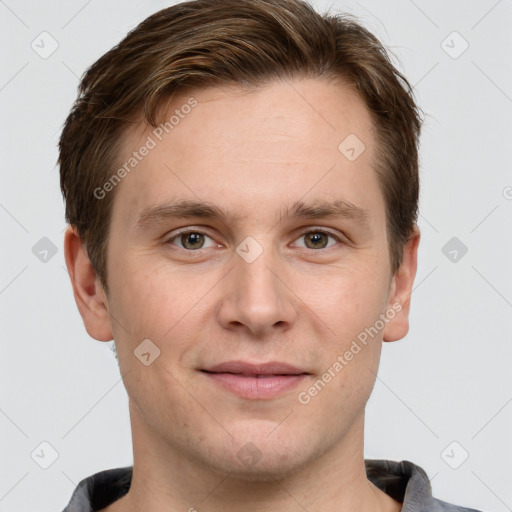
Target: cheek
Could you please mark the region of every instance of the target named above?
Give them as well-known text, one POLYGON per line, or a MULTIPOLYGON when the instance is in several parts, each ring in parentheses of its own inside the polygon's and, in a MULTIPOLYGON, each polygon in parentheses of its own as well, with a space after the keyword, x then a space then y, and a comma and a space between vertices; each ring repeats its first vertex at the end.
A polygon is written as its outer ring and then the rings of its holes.
POLYGON ((112 316, 122 320, 132 339, 137 340, 139 337, 161 339, 165 333, 173 329, 175 325, 186 313, 190 307, 188 298, 191 294, 183 285, 178 275, 170 276, 164 274, 165 265, 156 266, 148 264, 149 262, 139 258, 135 258, 131 261, 125 261, 111 273, 114 284, 112 294, 115 298, 111 310, 112 316))
POLYGON ((345 278, 332 282, 317 299, 316 312, 321 321, 323 332, 319 333, 318 340, 322 353, 322 366, 321 373, 308 383, 308 387, 300 390, 304 393, 298 397, 300 403, 317 410, 318 414, 326 418, 323 428, 332 433, 339 432, 339 418, 343 417, 347 428, 360 413, 371 394, 377 374, 382 346, 382 330, 375 330, 375 325, 385 306, 384 294, 372 279, 366 282, 345 278))
POLYGON ((192 307, 204 293, 197 289, 183 293, 178 290, 184 286, 177 276, 164 276, 164 266, 150 266, 134 260, 131 265, 126 261, 112 272, 112 304, 110 311, 113 322, 119 365, 128 394, 149 422, 162 429, 168 424, 180 422, 175 418, 187 419, 188 411, 197 408, 186 389, 189 385, 187 374, 174 371, 185 353, 190 346, 195 334, 190 328, 193 317, 192 307), (167 423, 163 420, 161 410, 168 410, 167 423), (147 396, 152 396, 153 400, 148 400, 147 396), (146 352, 149 356, 143 357, 146 352))
POLYGON ((206 273, 199 276, 186 275, 181 269, 171 269, 167 263, 151 264, 151 258, 140 257, 125 261, 112 272, 112 303, 110 308, 120 366, 125 370, 134 366, 138 368, 139 361, 134 357, 134 353, 143 341, 149 339, 157 348, 151 346, 156 353, 160 352, 156 362, 167 369, 183 365, 186 358, 205 326, 205 318, 212 315, 205 308, 210 308, 208 293, 219 279, 219 276, 206 273))
POLYGON ((334 336, 337 344, 336 349, 341 349, 361 332, 375 324, 386 305, 388 288, 386 281, 386 276, 372 265, 361 266, 358 270, 353 267, 349 270, 339 269, 329 275, 317 276, 312 285, 301 292, 305 302, 331 332, 329 338, 334 336))

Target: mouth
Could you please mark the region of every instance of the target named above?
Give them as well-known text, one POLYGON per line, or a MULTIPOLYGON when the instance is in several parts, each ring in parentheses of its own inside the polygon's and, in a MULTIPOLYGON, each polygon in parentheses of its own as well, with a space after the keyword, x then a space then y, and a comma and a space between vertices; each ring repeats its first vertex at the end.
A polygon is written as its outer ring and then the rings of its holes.
POLYGON ((206 377, 218 385, 243 398, 260 400, 274 398, 295 387, 310 374, 304 370, 282 362, 271 362, 260 364, 254 364, 242 361, 229 361, 201 370, 206 377))

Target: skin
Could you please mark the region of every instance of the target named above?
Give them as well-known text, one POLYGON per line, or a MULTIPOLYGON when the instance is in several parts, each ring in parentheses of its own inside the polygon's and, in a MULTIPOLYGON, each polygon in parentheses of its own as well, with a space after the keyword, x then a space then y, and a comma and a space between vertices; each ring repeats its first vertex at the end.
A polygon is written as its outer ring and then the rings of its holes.
MULTIPOLYGON (((115 339, 121 373, 128 395, 133 440, 134 472, 129 493, 104 510, 118 512, 188 510, 229 511, 398 511, 402 505, 367 481, 363 457, 364 410, 376 379, 382 342, 402 339, 407 333, 411 290, 416 272, 419 229, 404 248, 403 263, 393 276, 390 265, 384 200, 372 164, 376 150, 370 115, 358 96, 345 86, 317 79, 276 82, 249 92, 238 87, 189 90, 172 99, 171 112, 193 96, 199 103, 116 187, 107 254, 108 296, 98 279, 72 226, 65 234, 65 253, 75 298, 88 333, 97 340, 115 339), (270 400, 243 399, 214 383, 199 369, 234 359, 256 362, 284 361, 310 373, 299 386, 270 400), (138 217, 144 209, 178 198, 213 203, 240 216, 236 219, 168 219, 137 229, 138 217), (298 401, 298 394, 309 389, 365 329, 396 304, 402 309, 306 406, 298 401), (279 219, 283 209, 297 201, 330 201, 345 199, 368 212, 367 227, 345 218, 305 219, 279 219), (355 161, 349 161, 337 147, 351 132, 364 142, 366 149, 355 161), (146 367, 133 353, 143 339, 149 339, 160 349, 160 356, 146 367), (264 251, 250 264, 237 254, 236 247, 250 235, 264 251), (194 228, 207 236, 185 247, 190 238, 173 238, 181 228, 194 228), (251 464, 236 455, 249 443, 255 446, 260 459, 251 464), (321 227, 340 240, 326 235, 314 246, 305 235, 317 232, 321 227)), ((152 128, 140 123, 126 132, 121 162, 144 143, 152 128)))

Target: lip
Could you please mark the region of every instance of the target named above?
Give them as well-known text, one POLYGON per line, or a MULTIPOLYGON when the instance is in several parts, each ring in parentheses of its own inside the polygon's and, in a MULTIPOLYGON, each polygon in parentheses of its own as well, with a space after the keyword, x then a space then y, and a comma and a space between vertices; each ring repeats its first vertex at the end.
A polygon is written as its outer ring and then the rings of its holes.
POLYGON ((255 364, 238 360, 221 363, 205 369, 204 371, 215 373, 223 373, 242 374, 247 376, 264 375, 297 375, 307 373, 306 371, 293 366, 287 363, 274 361, 265 363, 261 363, 255 364))
POLYGON ((263 400, 273 398, 296 387, 310 373, 286 363, 273 361, 268 363, 254 364, 242 361, 229 361, 201 370, 207 378, 242 398, 263 400))

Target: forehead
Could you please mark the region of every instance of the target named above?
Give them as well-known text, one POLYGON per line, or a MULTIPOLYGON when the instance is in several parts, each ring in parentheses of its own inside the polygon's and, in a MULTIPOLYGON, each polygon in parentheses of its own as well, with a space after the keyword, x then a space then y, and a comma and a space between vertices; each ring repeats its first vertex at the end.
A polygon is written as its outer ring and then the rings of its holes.
POLYGON ((161 124, 155 128, 141 123, 134 126, 125 134, 118 162, 120 166, 134 158, 138 161, 118 186, 114 211, 121 210, 134 223, 143 210, 167 201, 182 198, 231 205, 243 216, 253 216, 276 206, 289 205, 309 195, 308 199, 321 198, 342 199, 365 208, 379 206, 379 191, 372 164, 375 151, 371 115, 359 97, 351 88, 323 80, 272 81, 261 88, 248 90, 238 86, 186 90, 175 95, 162 112, 161 124))

